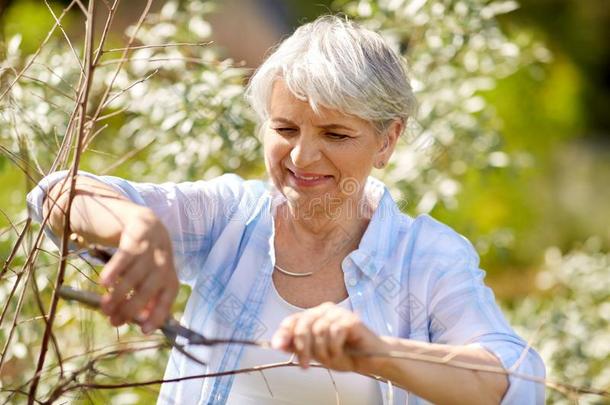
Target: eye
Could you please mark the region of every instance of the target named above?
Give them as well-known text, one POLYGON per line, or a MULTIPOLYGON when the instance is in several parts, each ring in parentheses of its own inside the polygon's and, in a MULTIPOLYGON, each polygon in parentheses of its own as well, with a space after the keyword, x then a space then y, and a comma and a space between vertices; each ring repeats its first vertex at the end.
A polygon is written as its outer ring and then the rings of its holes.
POLYGON ((297 130, 295 128, 285 127, 281 127, 272 129, 281 135, 291 135, 295 133, 296 133, 297 130))
POLYGON ((337 140, 342 140, 350 137, 346 135, 335 133, 327 133, 327 135, 330 139, 337 140))

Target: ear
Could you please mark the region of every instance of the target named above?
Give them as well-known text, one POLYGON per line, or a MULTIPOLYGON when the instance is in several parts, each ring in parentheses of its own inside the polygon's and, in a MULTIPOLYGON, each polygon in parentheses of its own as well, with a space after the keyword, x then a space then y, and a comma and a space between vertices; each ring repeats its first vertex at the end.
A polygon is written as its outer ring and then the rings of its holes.
POLYGON ((376 167, 381 168, 388 162, 393 152, 397 142, 404 129, 404 124, 402 119, 395 119, 381 136, 380 145, 376 153, 374 162, 376 167))

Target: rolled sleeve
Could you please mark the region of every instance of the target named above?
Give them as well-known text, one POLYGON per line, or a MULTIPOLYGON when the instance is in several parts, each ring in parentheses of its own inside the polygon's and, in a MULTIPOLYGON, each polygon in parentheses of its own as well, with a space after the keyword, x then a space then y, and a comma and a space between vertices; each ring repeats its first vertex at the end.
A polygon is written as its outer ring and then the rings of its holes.
MULTIPOLYGON (((44 220, 43 215, 43 211, 44 203, 49 191, 57 184, 67 178, 69 174, 69 170, 64 170, 51 173, 46 176, 27 194, 26 199, 27 208, 29 217, 34 221, 42 224, 44 220)), ((106 183, 129 198, 127 194, 123 192, 119 186, 121 178, 107 178, 104 180, 101 176, 97 176, 84 171, 79 171, 77 175, 91 178, 106 183)), ((44 231, 46 236, 50 240, 59 248, 61 244, 59 236, 54 234, 48 226, 44 226, 44 231)), ((97 260, 85 254, 81 256, 86 260, 95 261, 97 260)), ((68 249, 74 250, 75 246, 71 243, 68 249)))
MULTIPOLYGON (((167 229, 172 241, 178 276, 181 282, 191 285, 196 276, 196 271, 201 268, 215 240, 230 220, 240 204, 243 193, 243 179, 233 174, 226 174, 208 181, 154 184, 134 182, 112 176, 99 176, 80 170, 77 175, 94 179, 112 187, 134 203, 150 208, 163 223, 167 229)), ((41 180, 27 196, 28 215, 36 222, 42 223, 44 201, 50 189, 68 175, 68 171, 58 171, 50 174, 41 180)), ((45 227, 46 234, 56 245, 60 245, 60 239, 51 232, 49 228, 45 227)))
MULTIPOLYGON (((46 176, 28 193, 26 199, 29 217, 39 223, 43 223, 43 204, 50 189, 68 176, 69 172, 68 170, 54 172, 46 176)), ((105 183, 111 186, 133 201, 134 200, 131 196, 124 192, 121 183, 128 183, 124 180, 119 178, 108 176, 97 176, 84 171, 79 171, 77 175, 91 178, 105 183)))
POLYGON ((501 401, 501 405, 516 404, 544 404, 545 398, 545 386, 542 382, 546 375, 545 366, 543 361, 540 356, 533 348, 529 347, 520 339, 514 336, 509 335, 501 336, 497 336, 481 337, 476 344, 484 348, 496 356, 502 364, 503 368, 511 372, 509 375, 509 385, 501 401), (530 379, 522 378, 521 376, 533 377, 540 380, 535 382, 530 379))
POLYGON ((536 351, 528 347, 524 340, 518 336, 510 326, 496 302, 493 292, 483 281, 486 273, 479 268, 479 257, 470 243, 458 234, 453 232, 444 232, 436 239, 433 265, 429 267, 431 276, 430 283, 429 333, 431 342, 458 345, 479 345, 495 355, 505 369, 515 373, 509 376, 509 386, 502 399, 502 404, 543 404, 545 395, 544 384, 517 376, 520 375, 543 379, 545 375, 544 363, 536 351))

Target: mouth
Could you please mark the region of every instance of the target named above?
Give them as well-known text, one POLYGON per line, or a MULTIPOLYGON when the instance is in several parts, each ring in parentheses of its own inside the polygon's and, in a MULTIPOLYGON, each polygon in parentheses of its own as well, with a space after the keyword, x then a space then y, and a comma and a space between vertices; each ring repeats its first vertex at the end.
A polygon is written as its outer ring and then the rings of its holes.
POLYGON ((305 173, 301 172, 297 173, 287 168, 290 180, 296 185, 300 187, 312 187, 324 184, 330 181, 334 177, 331 175, 327 175, 312 173, 305 173))

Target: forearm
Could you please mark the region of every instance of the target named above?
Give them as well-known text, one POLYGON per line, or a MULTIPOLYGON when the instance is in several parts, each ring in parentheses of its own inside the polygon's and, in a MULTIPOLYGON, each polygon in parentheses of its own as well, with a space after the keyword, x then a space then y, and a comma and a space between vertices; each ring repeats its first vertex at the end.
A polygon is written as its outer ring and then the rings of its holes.
MULTIPOLYGON (((136 219, 151 220, 154 216, 148 208, 137 205, 108 185, 90 178, 81 176, 77 177, 75 191, 70 211, 70 229, 83 237, 87 242, 101 244, 108 246, 118 246, 121 234, 130 220, 136 219)), ((69 198, 69 181, 60 180, 48 193, 43 205, 43 218, 50 212, 48 224, 53 232, 61 237, 63 233, 69 198)))
MULTIPOLYGON (((375 357, 366 362, 362 372, 366 374, 373 374, 391 381, 420 397, 437 404, 467 403, 474 404, 499 404, 508 386, 508 377, 503 374, 465 369, 445 364, 418 360, 384 357, 375 357)), ((477 347, 458 346, 420 342, 406 339, 400 339, 388 337, 381 337, 386 344, 383 350, 425 355, 441 359, 446 358, 474 365, 501 367, 499 360, 485 349, 477 347)))

